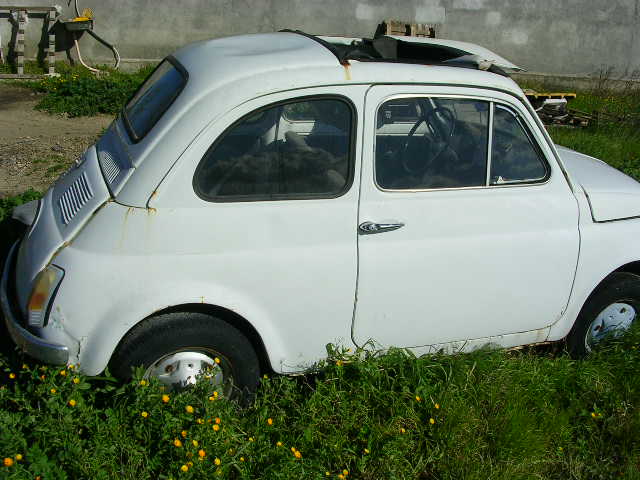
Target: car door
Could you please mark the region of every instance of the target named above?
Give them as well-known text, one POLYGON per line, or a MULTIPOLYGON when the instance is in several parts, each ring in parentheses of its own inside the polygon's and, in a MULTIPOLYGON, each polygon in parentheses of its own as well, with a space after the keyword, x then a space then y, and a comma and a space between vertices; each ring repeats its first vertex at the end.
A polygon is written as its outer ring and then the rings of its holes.
POLYGON ((357 301, 352 334, 358 346, 372 340, 378 346, 415 347, 529 331, 550 325, 564 313, 571 289, 579 250, 578 205, 550 150, 526 109, 509 95, 477 89, 407 86, 374 86, 366 96, 358 244, 359 251, 357 301))
POLYGON ((280 372, 295 372, 305 369, 325 356, 327 343, 350 343, 357 270, 357 220, 360 146, 355 140, 362 136, 361 114, 366 87, 336 86, 283 92, 260 97, 242 104, 214 123, 196 139, 182 157, 179 168, 164 181, 153 203, 154 215, 147 223, 145 238, 166 245, 166 238, 175 238, 175 277, 186 273, 187 279, 173 279, 182 289, 189 285, 187 294, 232 311, 249 321, 263 341, 273 368, 280 372))

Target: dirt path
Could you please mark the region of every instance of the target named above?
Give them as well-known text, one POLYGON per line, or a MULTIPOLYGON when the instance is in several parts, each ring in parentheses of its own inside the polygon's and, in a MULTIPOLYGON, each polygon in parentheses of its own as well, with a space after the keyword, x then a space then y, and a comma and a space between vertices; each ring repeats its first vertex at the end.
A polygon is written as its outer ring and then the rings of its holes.
POLYGON ((34 110, 34 106, 38 103, 38 96, 28 89, 23 88, 12 83, 0 81, 0 198, 19 194, 30 188, 43 192, 87 147, 91 145, 112 120, 112 116, 104 116, 73 118, 57 115, 52 115, 34 110))

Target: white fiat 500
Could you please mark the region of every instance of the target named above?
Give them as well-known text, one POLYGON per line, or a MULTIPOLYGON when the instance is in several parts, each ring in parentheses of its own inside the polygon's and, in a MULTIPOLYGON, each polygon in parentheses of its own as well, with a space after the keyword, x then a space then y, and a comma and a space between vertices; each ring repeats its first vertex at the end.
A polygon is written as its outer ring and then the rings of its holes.
POLYGON ((439 350, 462 351, 489 344, 505 347, 564 339, 573 355, 584 355, 607 334, 628 329, 640 309, 640 184, 600 161, 554 145, 520 88, 504 73, 516 66, 484 48, 460 42, 385 36, 369 39, 315 37, 295 31, 217 39, 192 45, 163 60, 102 137, 40 200, 15 212, 31 227, 11 251, 3 273, 0 302, 11 337, 25 352, 47 363, 76 364, 90 376, 108 368, 123 378, 137 365, 172 388, 190 384, 205 366, 212 369, 221 388, 254 389, 263 369, 287 374, 305 371, 326 356, 326 345, 411 348, 418 354, 439 350))

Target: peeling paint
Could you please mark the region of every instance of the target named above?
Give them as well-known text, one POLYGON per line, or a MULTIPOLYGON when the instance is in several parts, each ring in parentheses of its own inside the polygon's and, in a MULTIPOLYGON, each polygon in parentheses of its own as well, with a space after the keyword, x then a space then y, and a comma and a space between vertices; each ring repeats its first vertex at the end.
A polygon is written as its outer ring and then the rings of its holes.
POLYGON ((415 12, 415 21, 418 23, 445 23, 446 15, 446 8, 439 5, 434 5, 430 4, 416 7, 415 12))
POLYGON ((357 19, 362 20, 374 20, 378 21, 385 17, 386 9, 385 7, 374 6, 364 3, 359 3, 356 7, 355 15, 357 19))
POLYGON ((486 0, 454 0, 453 5, 453 9, 476 10, 480 10, 485 8, 486 0))
POLYGON ((494 27, 500 25, 502 19, 501 16, 501 12, 495 11, 489 11, 491 12, 487 12, 485 22, 487 26, 494 27))
POLYGON ((528 43, 529 37, 528 33, 524 31, 520 30, 512 29, 513 30, 508 30, 503 33, 503 37, 504 41, 517 45, 525 45, 528 43))

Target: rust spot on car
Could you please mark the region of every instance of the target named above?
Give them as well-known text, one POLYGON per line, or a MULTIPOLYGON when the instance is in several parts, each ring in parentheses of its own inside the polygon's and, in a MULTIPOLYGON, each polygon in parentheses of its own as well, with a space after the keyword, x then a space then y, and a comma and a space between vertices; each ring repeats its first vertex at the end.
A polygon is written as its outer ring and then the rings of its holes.
POLYGON ((344 68, 345 72, 345 80, 349 81, 352 79, 350 69, 350 64, 348 60, 345 60, 341 62, 341 64, 344 68))

